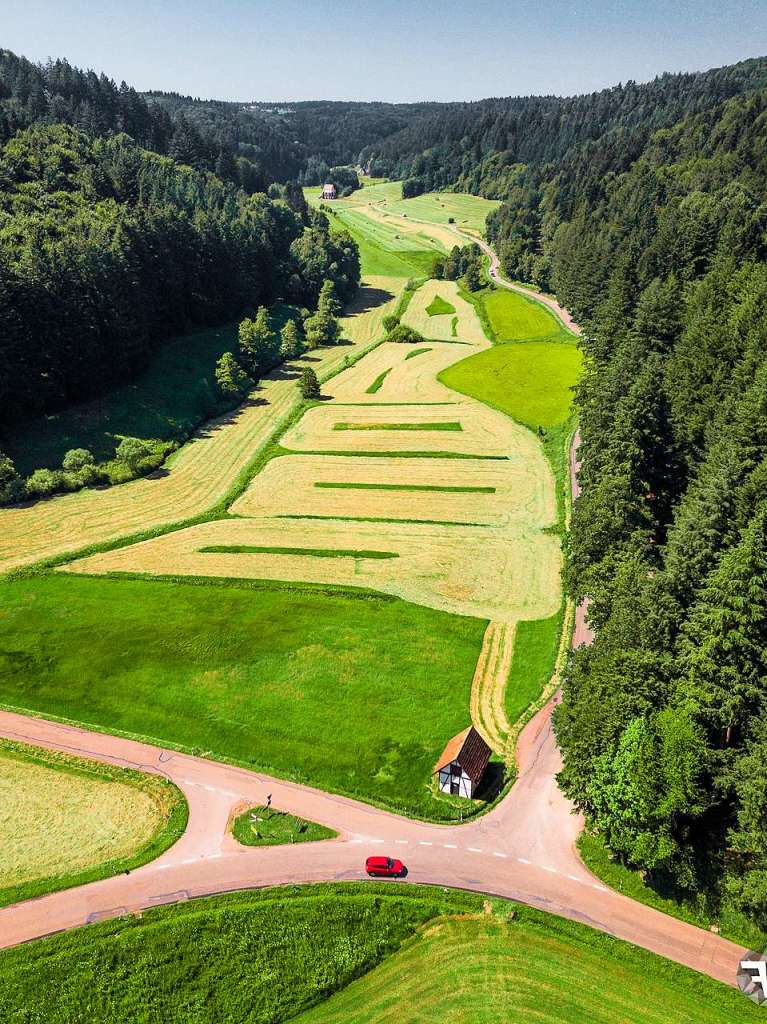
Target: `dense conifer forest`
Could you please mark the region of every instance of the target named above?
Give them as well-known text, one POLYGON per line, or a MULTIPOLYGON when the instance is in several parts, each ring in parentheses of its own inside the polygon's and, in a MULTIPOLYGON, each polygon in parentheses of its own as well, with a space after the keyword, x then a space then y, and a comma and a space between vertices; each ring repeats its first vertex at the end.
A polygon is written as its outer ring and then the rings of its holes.
POLYGON ((346 298, 357 284, 359 267, 351 240, 329 235, 326 218, 308 213, 294 185, 320 181, 334 165, 359 165, 372 174, 406 178, 406 194, 451 187, 502 199, 487 225, 506 273, 555 292, 583 325, 587 369, 579 389, 583 495, 575 506, 565 577, 572 598, 587 598, 597 640, 572 658, 555 724, 565 763, 561 783, 617 854, 660 885, 745 911, 767 928, 767 213, 767 59, 758 59, 700 74, 671 75, 575 98, 529 97, 450 104, 221 104, 168 94, 145 95, 59 61, 40 68, 3 51, 0 55, 0 411, 8 418, 74 401, 135 372, 155 344, 189 324, 210 323, 282 297, 313 306, 325 278, 346 298))

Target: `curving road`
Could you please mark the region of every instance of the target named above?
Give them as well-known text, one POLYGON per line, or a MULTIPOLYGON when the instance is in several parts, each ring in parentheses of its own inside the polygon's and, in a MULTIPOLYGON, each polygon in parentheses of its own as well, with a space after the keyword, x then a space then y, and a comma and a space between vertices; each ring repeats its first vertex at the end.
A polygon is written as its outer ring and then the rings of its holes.
POLYGON ((734 944, 641 905, 605 888, 580 862, 574 844, 582 824, 555 784, 555 775, 561 764, 551 728, 551 703, 523 730, 518 747, 520 777, 508 796, 489 814, 462 826, 439 826, 412 821, 355 801, 234 767, 59 723, 0 712, 0 735, 166 776, 182 789, 190 806, 189 826, 181 839, 155 861, 129 873, 0 909, 0 948, 109 917, 208 894, 260 886, 362 878, 365 856, 384 852, 399 855, 409 866, 408 882, 446 885, 504 896, 582 922, 732 984, 743 951, 734 944), (237 805, 263 803, 270 792, 275 806, 331 827, 340 834, 334 841, 258 849, 239 846, 227 832, 227 822, 237 805))
MULTIPOLYGON (((581 863, 574 845, 583 823, 555 784, 561 761, 550 722, 555 698, 525 728, 518 741, 519 778, 509 794, 489 814, 461 826, 439 826, 409 820, 353 800, 273 778, 255 772, 44 719, 0 711, 0 736, 164 775, 183 790, 190 807, 188 828, 178 842, 155 861, 131 872, 0 909, 0 947, 6 947, 89 922, 204 895, 261 886, 363 878, 364 858, 374 852, 400 855, 409 868, 407 882, 453 886, 507 897, 588 925, 633 943, 732 985, 744 949, 724 939, 653 910, 604 887, 581 863), (336 829, 337 840, 259 849, 239 846, 228 833, 227 825, 234 808, 263 802, 271 792, 274 806, 336 829)), ((582 607, 577 614, 575 643, 590 642, 591 636, 582 607)), ((536 296, 568 324, 569 315, 546 296, 536 296)), ((515 287, 498 277, 497 261, 489 246, 482 245, 494 261, 490 273, 502 286, 515 287)), ((574 497, 577 493, 577 456, 571 462, 574 497)))

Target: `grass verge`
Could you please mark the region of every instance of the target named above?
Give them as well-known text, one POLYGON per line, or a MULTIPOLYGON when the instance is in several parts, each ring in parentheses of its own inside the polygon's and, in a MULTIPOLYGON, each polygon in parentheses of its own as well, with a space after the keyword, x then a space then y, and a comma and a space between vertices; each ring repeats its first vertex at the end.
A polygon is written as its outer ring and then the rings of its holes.
POLYGON ((246 846, 269 846, 319 841, 336 837, 336 832, 322 825, 264 806, 256 806, 245 811, 237 816, 232 823, 232 834, 239 843, 246 846))
POLYGON ((704 902, 697 902, 691 898, 684 899, 652 887, 638 870, 632 869, 615 860, 599 834, 585 831, 578 840, 578 850, 583 861, 589 869, 609 887, 637 901, 677 918, 707 930, 714 927, 726 938, 752 949, 767 947, 767 935, 745 916, 735 911, 725 908, 716 917, 707 909, 704 902))
POLYGON ((733 989, 601 933, 501 899, 432 887, 363 882, 252 891, 186 902, 74 930, 0 953, 0 1018, 11 1021, 45 1020, 47 1024, 70 1024, 86 1011, 89 1024, 162 1020, 164 1024, 246 1020, 255 1024, 272 1024, 305 1013, 304 1022, 469 1021, 475 1024, 541 1020, 554 1024, 630 1022, 640 1024, 736 1024, 759 1019, 760 1010, 733 989))

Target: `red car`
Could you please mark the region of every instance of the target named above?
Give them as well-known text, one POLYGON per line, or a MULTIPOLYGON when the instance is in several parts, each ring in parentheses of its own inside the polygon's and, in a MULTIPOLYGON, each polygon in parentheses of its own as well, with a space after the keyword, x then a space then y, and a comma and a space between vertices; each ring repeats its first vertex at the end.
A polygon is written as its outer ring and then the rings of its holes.
POLYGON ((369 876, 392 877, 398 877, 404 875, 406 870, 405 866, 401 860, 392 858, 387 856, 369 856, 366 861, 366 871, 369 876))

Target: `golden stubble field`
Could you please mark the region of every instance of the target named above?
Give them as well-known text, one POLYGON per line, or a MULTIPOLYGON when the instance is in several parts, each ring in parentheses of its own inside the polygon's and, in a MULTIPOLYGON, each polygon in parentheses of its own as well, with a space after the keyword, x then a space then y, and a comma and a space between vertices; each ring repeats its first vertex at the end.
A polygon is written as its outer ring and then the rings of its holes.
POLYGON ((503 414, 446 388, 435 379, 439 370, 488 345, 472 306, 461 299, 451 282, 427 282, 409 304, 417 321, 436 294, 456 306, 459 344, 432 342, 427 351, 409 358, 418 346, 385 344, 333 380, 328 399, 310 409, 282 438, 281 445, 292 452, 270 461, 230 510, 237 518, 215 521, 69 564, 66 571, 96 573, 120 572, 217 576, 343 584, 374 589, 439 609, 504 622, 550 617, 559 607, 559 539, 543 531, 557 519, 554 481, 537 437, 503 414), (382 389, 370 395, 370 383, 388 370, 382 389), (390 557, 371 557, 371 550, 390 557))
POLYGON ((152 476, 104 490, 89 489, 22 507, 0 509, 0 572, 142 531, 187 519, 207 511, 220 500, 277 427, 299 403, 296 375, 305 361, 322 376, 342 365, 344 360, 378 341, 382 333, 381 320, 394 308, 406 281, 398 278, 367 277, 358 296, 343 319, 344 334, 352 343, 310 353, 308 361, 298 360, 286 368, 280 368, 263 381, 250 400, 231 413, 206 424, 193 439, 171 458, 167 468, 152 476))
POLYGON ((154 795, 136 786, 63 769, 59 766, 29 761, 0 744, 0 890, 39 879, 74 874, 112 860, 127 857, 150 841, 166 819, 164 809, 154 795))
POLYGON ((498 752, 507 754, 508 723, 503 706, 517 622, 547 618, 560 608, 560 539, 546 529, 557 521, 555 482, 538 437, 502 413, 450 389, 436 379, 441 370, 489 346, 473 306, 461 298, 453 282, 428 281, 412 298, 404 320, 433 340, 417 345, 384 343, 329 381, 322 399, 280 438, 284 452, 268 462, 230 509, 231 516, 69 563, 61 570, 74 573, 137 573, 162 576, 205 576, 343 585, 375 590, 444 611, 490 620, 472 686, 471 712, 474 723, 498 752), (430 317, 425 310, 436 296, 454 305, 455 312, 430 317))

